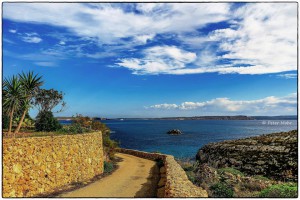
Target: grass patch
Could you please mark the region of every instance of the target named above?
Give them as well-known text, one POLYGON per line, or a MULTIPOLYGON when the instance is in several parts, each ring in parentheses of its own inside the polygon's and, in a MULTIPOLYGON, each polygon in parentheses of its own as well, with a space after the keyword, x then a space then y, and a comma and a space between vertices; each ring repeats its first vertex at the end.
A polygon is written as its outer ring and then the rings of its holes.
POLYGON ((234 175, 237 175, 244 176, 244 174, 238 170, 233 168, 228 168, 230 167, 226 168, 221 168, 216 171, 220 174, 224 174, 225 172, 230 173, 234 175))
POLYGON ((297 198, 298 194, 297 192, 298 190, 297 183, 283 183, 285 184, 281 184, 273 185, 265 189, 260 192, 259 197, 268 198, 297 198))
POLYGON ((255 179, 265 181, 270 181, 270 179, 266 177, 260 175, 256 175, 252 177, 255 179))

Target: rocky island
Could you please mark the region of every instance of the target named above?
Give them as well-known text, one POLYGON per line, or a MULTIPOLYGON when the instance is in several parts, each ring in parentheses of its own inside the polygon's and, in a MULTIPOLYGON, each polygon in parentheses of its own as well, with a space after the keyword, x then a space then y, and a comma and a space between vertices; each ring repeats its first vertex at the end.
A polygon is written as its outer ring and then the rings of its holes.
POLYGON ((183 133, 178 129, 174 129, 169 131, 168 130, 167 134, 174 135, 180 135, 183 133))

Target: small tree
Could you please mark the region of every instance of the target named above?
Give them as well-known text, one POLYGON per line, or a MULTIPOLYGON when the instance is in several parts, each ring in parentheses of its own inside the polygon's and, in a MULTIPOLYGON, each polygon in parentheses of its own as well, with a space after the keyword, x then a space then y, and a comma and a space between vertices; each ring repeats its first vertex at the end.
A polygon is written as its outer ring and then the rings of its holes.
POLYGON ((32 104, 38 108, 39 109, 39 113, 37 117, 35 125, 35 129, 38 131, 55 131, 61 128, 62 128, 57 119, 54 118, 52 111, 57 105, 61 104, 61 109, 56 112, 61 112, 65 106, 66 105, 64 101, 63 100, 63 93, 53 89, 48 89, 50 90, 38 88, 35 92, 32 102, 32 104))
POLYGON ((3 83, 3 91, 2 89, 3 95, 3 109, 5 113, 9 115, 9 118, 8 135, 12 134, 11 133, 13 120, 14 114, 21 106, 22 103, 24 99, 24 91, 22 88, 21 82, 19 78, 20 77, 14 76, 11 78, 6 78, 3 83))
POLYGON ((41 86, 43 84, 42 77, 37 75, 38 74, 34 75, 33 72, 26 73, 23 72, 22 74, 19 74, 20 79, 20 83, 22 87, 22 89, 24 93, 24 97, 23 104, 24 108, 23 113, 20 120, 18 125, 15 131, 14 132, 15 134, 18 133, 21 127, 25 117, 26 113, 28 113, 29 110, 31 106, 30 102, 34 94, 35 90, 41 86))
POLYGON ((63 93, 53 89, 48 89, 50 90, 38 88, 35 92, 34 97, 32 102, 34 106, 36 106, 39 110, 39 112, 46 111, 52 111, 57 105, 61 104, 61 109, 58 111, 56 112, 61 112, 65 106, 66 104, 63 100, 63 93))

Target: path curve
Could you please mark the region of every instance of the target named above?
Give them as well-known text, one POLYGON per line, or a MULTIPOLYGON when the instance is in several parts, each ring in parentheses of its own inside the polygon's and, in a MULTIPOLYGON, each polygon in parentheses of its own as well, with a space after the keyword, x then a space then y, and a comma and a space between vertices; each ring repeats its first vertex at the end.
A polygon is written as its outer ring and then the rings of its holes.
POLYGON ((91 184, 79 189, 60 195, 59 197, 156 197, 157 184, 159 179, 159 170, 156 164, 156 162, 149 160, 126 154, 116 153, 116 156, 122 159, 122 161, 118 163, 119 168, 114 172, 110 175, 91 184))

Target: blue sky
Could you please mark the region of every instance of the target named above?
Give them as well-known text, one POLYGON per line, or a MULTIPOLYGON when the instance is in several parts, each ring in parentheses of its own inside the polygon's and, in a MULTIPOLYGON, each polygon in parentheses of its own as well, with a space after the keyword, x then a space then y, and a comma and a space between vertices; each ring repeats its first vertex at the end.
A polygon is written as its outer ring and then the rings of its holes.
MULTIPOLYGON (((67 106, 64 112, 55 114, 57 116, 71 116, 77 113, 90 116, 115 117, 150 117, 220 115, 284 115, 297 114, 297 3, 131 3, 3 3, 3 76, 8 77, 23 71, 32 70, 43 76, 45 83, 42 87, 48 89, 53 88, 64 92, 67 106)), ((37 111, 33 108, 30 113, 34 117, 37 111)))

